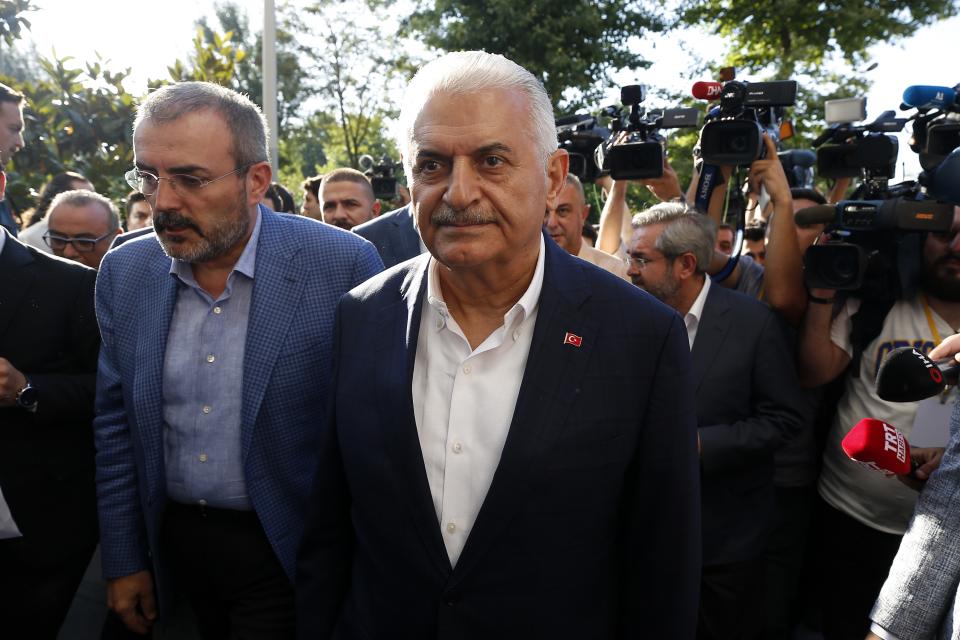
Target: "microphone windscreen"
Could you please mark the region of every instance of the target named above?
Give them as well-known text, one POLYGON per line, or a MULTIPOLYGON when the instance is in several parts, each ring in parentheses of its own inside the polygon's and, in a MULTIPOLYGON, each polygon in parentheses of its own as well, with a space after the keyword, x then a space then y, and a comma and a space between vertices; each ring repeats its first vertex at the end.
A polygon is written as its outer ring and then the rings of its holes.
POLYGON ((801 209, 795 213, 795 223, 799 226, 808 226, 816 224, 827 224, 832 222, 837 218, 836 206, 832 205, 817 205, 801 209))
POLYGON ((723 85, 718 82, 699 81, 693 84, 692 91, 693 98, 704 100, 711 100, 718 99, 722 93, 723 85))
POLYGON ((938 365, 913 347, 902 347, 893 350, 883 361, 879 368, 876 381, 877 394, 881 399, 892 402, 914 402, 939 394, 945 386, 944 376, 938 365))
POLYGON ((940 86, 914 85, 909 87, 904 91, 903 98, 903 102, 910 107, 917 108, 943 108, 954 103, 957 97, 957 93, 953 88, 940 86))
POLYGON ((872 470, 898 475, 908 475, 912 469, 908 442, 901 432, 894 427, 879 420, 869 418, 860 420, 841 442, 841 447, 849 458, 872 470))

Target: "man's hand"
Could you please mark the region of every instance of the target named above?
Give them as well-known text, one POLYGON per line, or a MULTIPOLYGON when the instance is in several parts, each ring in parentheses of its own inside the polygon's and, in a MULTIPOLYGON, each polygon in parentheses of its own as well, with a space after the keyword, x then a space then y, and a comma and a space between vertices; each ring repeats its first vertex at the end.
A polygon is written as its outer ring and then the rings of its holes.
POLYGON ((16 397, 19 391, 25 387, 26 383, 26 377, 7 360, 0 357, 0 407, 11 407, 16 405, 16 397))
POLYGON ((792 199, 789 184, 783 170, 783 166, 777 154, 776 146, 768 135, 764 133, 763 138, 766 149, 766 157, 755 161, 750 166, 749 182, 750 192, 759 196, 761 184, 764 187, 773 205, 784 204, 792 208, 792 199))
POLYGON ((911 448, 910 453, 912 463, 916 467, 911 474, 904 476, 898 476, 898 479, 909 487, 917 491, 921 491, 930 475, 940 466, 945 449, 933 447, 931 448, 911 448))
POLYGON ((676 173, 670 165, 666 157, 663 158, 663 173, 661 177, 648 179, 640 181, 662 202, 666 202, 681 197, 682 193, 680 184, 676 173))
POLYGON ((939 360, 952 357, 960 362, 960 334, 956 334, 946 338, 937 346, 929 352, 928 357, 932 360, 939 360))
POLYGON ((871 632, 869 632, 865 639, 866 640, 882 640, 882 638, 871 632))
POLYGON ((120 617, 128 629, 140 634, 146 634, 152 626, 157 616, 156 612, 152 576, 149 571, 145 570, 129 575, 107 581, 107 606, 120 617))

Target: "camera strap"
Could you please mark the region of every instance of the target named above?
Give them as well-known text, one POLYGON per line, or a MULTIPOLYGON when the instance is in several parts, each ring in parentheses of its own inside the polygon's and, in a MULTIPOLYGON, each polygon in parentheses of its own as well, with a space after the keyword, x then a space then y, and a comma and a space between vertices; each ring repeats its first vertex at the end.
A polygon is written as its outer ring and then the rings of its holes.
POLYGON ((707 213, 711 195, 716 186, 720 183, 718 179, 722 180, 722 176, 719 166, 703 163, 701 167, 695 198, 695 207, 703 213, 707 213))

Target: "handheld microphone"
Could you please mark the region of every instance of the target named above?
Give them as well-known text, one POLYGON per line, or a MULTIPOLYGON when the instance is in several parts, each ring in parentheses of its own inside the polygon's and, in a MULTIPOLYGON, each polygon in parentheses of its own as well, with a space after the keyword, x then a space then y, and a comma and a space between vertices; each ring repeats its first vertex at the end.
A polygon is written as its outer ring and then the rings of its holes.
POLYGON ((891 425, 876 419, 868 418, 859 421, 841 442, 842 449, 850 459, 869 469, 889 475, 909 475, 912 471, 909 444, 901 432, 891 425))
POLYGON ((702 100, 712 100, 719 99, 722 93, 723 87, 722 83, 717 82, 697 81, 692 88, 692 94, 694 98, 702 100))
POLYGON ((909 347, 902 347, 892 351, 881 364, 877 375, 876 386, 877 394, 881 399, 893 402, 912 402, 935 396, 944 390, 945 385, 956 385, 960 376, 960 364, 955 359, 950 358, 934 362, 915 348, 909 347))
POLYGON ((951 87, 919 85, 914 85, 908 87, 903 94, 903 103, 909 107, 915 108, 926 109, 934 108, 943 109, 958 103, 958 94, 956 90, 951 87))

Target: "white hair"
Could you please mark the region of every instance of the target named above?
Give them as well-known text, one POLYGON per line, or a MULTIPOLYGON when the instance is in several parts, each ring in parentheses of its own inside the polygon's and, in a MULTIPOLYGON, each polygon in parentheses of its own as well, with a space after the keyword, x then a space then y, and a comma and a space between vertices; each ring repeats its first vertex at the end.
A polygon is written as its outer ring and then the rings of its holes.
POLYGON ((547 160, 558 148, 558 143, 552 106, 548 94, 540 81, 531 73, 519 65, 501 55, 477 51, 462 51, 449 53, 423 66, 410 81, 404 96, 398 123, 398 146, 404 159, 404 167, 409 181, 411 174, 410 144, 412 140, 415 121, 423 107, 429 99, 439 94, 468 94, 493 89, 518 89, 527 97, 528 111, 528 122, 518 122, 513 125, 526 129, 535 145, 538 156, 542 157, 545 168, 547 160))

